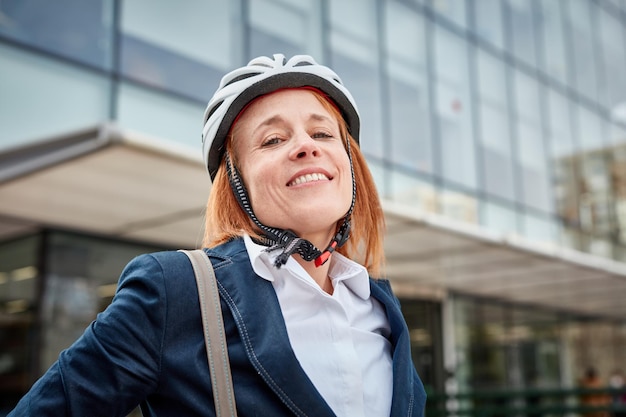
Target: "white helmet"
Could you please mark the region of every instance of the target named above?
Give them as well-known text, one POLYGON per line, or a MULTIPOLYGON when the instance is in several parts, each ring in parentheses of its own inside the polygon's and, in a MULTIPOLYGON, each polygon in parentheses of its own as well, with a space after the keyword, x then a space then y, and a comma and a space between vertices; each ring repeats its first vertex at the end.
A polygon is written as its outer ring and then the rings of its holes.
POLYGON ((244 67, 234 70, 223 77, 217 90, 209 102, 204 114, 202 138, 204 162, 213 181, 224 153, 224 144, 233 122, 245 106, 253 100, 261 96, 283 88, 295 88, 309 86, 320 90, 333 100, 340 110, 351 135, 358 143, 360 122, 357 106, 352 96, 335 72, 325 66, 317 64, 312 57, 305 55, 297 55, 288 60, 281 54, 275 54, 272 59, 264 56, 253 59, 244 67))

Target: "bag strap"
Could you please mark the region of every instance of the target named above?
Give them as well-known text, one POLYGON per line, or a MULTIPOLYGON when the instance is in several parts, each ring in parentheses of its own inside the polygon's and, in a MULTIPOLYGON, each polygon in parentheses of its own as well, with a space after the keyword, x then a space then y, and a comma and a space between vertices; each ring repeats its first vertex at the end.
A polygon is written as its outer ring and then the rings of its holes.
POLYGON ((209 258, 203 250, 198 249, 193 251, 179 250, 188 256, 191 262, 196 279, 198 289, 208 361, 209 365, 213 394, 217 417, 237 416, 232 380, 219 294, 215 275, 209 258))

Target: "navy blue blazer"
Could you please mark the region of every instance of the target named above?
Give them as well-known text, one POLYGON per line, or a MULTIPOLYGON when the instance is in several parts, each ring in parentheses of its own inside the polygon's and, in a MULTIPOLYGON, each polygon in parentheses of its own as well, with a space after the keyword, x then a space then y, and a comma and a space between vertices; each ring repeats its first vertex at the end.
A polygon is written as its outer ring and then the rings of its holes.
MULTIPOLYGON (((9 416, 107 416, 125 416, 140 403, 144 416, 176 417, 195 416, 215 416, 196 285, 190 262, 183 253, 170 251, 138 256, 128 264, 121 275, 117 292, 110 306, 102 312, 71 347, 61 353, 57 361, 33 386, 9 416)), ((208 251, 218 281, 239 416, 293 416, 330 417, 335 415, 303 371, 292 350, 278 301, 271 282, 259 278, 253 271, 242 239, 236 239, 208 251)), ((412 363, 408 331, 397 300, 386 280, 371 280, 371 294, 384 305, 391 327, 390 339, 393 347, 393 392, 391 416, 423 416, 426 397, 424 389, 412 363)))

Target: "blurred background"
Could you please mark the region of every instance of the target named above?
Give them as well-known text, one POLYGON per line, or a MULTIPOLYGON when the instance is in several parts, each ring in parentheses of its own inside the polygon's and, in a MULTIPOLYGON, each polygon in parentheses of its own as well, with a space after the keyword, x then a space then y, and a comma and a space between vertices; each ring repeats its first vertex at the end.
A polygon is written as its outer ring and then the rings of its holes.
POLYGON ((308 54, 336 71, 355 97, 362 117, 361 142, 383 200, 387 225, 385 273, 400 298, 412 335, 414 362, 431 396, 429 415, 470 415, 483 406, 483 415, 515 415, 505 407, 526 407, 525 415, 550 415, 547 408, 532 414, 531 406, 560 406, 551 413, 575 413, 583 401, 579 389, 584 371, 594 368, 606 387, 613 372, 626 366, 626 0, 95 0, 0 0, 0 409, 9 410, 31 385, 112 299, 121 269, 133 256, 147 251, 196 247, 201 243, 204 205, 211 186, 201 159, 202 113, 223 74, 259 55, 308 54))

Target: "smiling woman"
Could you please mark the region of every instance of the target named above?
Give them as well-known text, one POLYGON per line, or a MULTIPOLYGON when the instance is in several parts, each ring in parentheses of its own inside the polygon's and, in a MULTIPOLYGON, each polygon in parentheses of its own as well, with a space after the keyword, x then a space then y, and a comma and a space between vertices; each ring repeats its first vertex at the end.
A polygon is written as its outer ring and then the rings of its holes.
MULTIPOLYGON (((214 269, 219 292, 237 412, 241 415, 294 416, 423 416, 426 395, 411 359, 410 336, 398 302, 387 280, 376 279, 383 259, 383 214, 373 180, 359 147, 359 113, 351 95, 335 72, 316 63, 310 56, 278 56, 253 59, 248 65, 225 75, 207 108, 204 119, 203 153, 213 184, 207 205, 204 249, 214 269)), ((211 373, 205 364, 204 339, 195 276, 186 255, 170 251, 139 256, 128 264, 122 274, 112 303, 34 386, 9 416, 59 415, 70 409, 73 415, 124 416, 140 403, 144 416, 180 416, 215 415, 211 373)))

